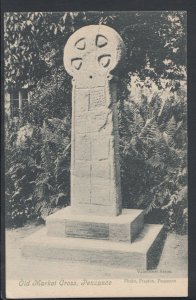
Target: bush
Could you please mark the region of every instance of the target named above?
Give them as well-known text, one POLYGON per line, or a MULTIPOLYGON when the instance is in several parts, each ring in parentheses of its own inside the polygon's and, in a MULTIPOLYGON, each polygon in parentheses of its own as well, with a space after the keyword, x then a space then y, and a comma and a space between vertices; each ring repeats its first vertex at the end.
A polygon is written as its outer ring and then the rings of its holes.
POLYGON ((59 207, 66 206, 69 202, 69 186, 70 176, 69 172, 70 160, 70 104, 69 109, 65 110, 67 106, 65 99, 66 92, 60 75, 53 74, 49 85, 48 78, 44 79, 32 93, 32 100, 29 106, 24 109, 21 115, 20 121, 18 125, 11 122, 7 126, 5 151, 6 155, 6 223, 8 227, 18 226, 22 226, 28 221, 43 219, 50 213, 59 207), (51 86, 55 92, 51 93, 51 86))
POLYGON ((69 185, 70 137, 70 120, 53 119, 46 121, 44 127, 32 126, 27 125, 20 128, 17 132, 10 134, 11 128, 9 129, 6 147, 6 155, 7 159, 6 170, 6 223, 8 227, 22 226, 28 221, 42 219, 57 208, 69 204, 69 185))
POLYGON ((164 223, 169 230, 176 231, 182 233, 186 232, 187 226, 187 151, 186 104, 186 92, 182 89, 175 94, 170 93, 167 97, 163 97, 158 93, 151 94, 141 93, 141 95, 132 96, 125 102, 120 114, 120 143, 121 165, 122 193, 125 208, 140 208, 145 210, 146 221, 151 222, 164 223))
POLYGON ((37 128, 33 128, 30 129, 28 125, 21 128, 17 131, 12 124, 8 129, 6 144, 6 172, 5 176, 6 192, 6 225, 9 227, 21 226, 27 222, 38 217, 36 211, 36 199, 34 195, 34 192, 36 184, 36 179, 41 170, 40 166, 36 162, 36 160, 40 154, 39 143, 41 136, 40 130, 37 128))

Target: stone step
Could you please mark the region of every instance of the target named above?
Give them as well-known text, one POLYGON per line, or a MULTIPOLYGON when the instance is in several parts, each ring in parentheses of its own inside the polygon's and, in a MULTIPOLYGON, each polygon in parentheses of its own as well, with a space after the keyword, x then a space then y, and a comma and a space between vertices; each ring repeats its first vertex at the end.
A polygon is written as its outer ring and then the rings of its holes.
POLYGON ((113 242, 115 241, 77 238, 65 237, 67 238, 48 236, 46 228, 38 231, 25 239, 22 246, 22 253, 25 257, 29 257, 47 259, 62 259, 71 262, 78 262, 103 265, 103 266, 133 268, 152 269, 156 267, 159 261, 163 246, 164 236, 163 225, 145 225, 143 230, 133 243, 113 242))
POLYGON ((134 240, 141 231, 143 227, 144 222, 143 211, 138 209, 124 209, 121 215, 117 216, 97 216, 89 214, 76 214, 72 212, 71 207, 66 207, 47 217, 46 222, 47 231, 49 236, 70 237, 107 240, 132 243, 134 240))

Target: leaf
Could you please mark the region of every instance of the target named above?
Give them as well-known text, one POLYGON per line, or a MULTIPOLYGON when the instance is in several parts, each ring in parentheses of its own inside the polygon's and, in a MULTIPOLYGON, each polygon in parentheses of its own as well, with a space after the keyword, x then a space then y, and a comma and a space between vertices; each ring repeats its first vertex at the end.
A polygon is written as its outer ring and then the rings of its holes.
POLYGON ((166 134, 170 137, 173 137, 175 135, 177 128, 177 124, 173 115, 171 118, 167 123, 165 129, 166 134))
POLYGON ((161 156, 157 154, 156 153, 154 157, 153 155, 150 159, 146 160, 146 163, 149 164, 154 168, 159 168, 157 167, 163 168, 164 166, 164 164, 161 160, 161 156))
POLYGON ((62 18, 65 23, 66 20, 68 15, 67 11, 65 14, 64 12, 64 16, 62 18))
POLYGON ((55 27, 54 29, 54 33, 56 36, 58 29, 58 27, 55 27))

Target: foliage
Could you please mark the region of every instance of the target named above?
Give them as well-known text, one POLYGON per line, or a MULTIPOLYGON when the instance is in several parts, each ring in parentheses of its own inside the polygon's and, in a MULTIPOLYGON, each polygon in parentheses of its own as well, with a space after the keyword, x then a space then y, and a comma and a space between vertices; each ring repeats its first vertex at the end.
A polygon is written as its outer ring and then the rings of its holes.
MULTIPOLYGON (((186 16, 184 12, 174 12, 169 12, 75 12, 65 13, 61 12, 57 13, 33 12, 23 13, 9 13, 5 14, 5 74, 6 87, 10 88, 27 84, 33 87, 42 77, 50 75, 54 68, 57 69, 62 66, 62 61, 64 45, 71 34, 80 27, 91 24, 105 24, 111 26, 119 32, 125 42, 127 53, 122 74, 135 75, 137 74, 142 82, 148 78, 152 79, 160 88, 164 86, 162 78, 166 80, 165 84, 175 90, 179 85, 179 80, 185 77, 185 71, 186 57, 184 47, 186 43, 186 16)), ((145 81, 148 84, 152 81, 145 81)))
POLYGON ((53 118, 57 118, 62 119, 66 116, 71 116, 71 83, 68 81, 62 66, 57 72, 56 68, 48 77, 48 75, 41 79, 37 84, 35 88, 31 90, 31 94, 30 96, 31 100, 27 107, 22 111, 21 116, 21 125, 27 122, 33 125, 43 126, 44 121, 53 118))
POLYGON ((33 194, 36 184, 35 180, 38 175, 41 171, 40 167, 36 164, 35 157, 38 157, 40 151, 39 147, 40 135, 40 129, 29 131, 29 126, 22 127, 19 131, 15 128, 14 124, 10 124, 8 131, 6 142, 6 172, 5 176, 6 190, 6 222, 7 226, 22 226, 26 222, 33 219, 37 217, 35 210, 36 200, 33 194))
POLYGON ((120 148, 123 207, 140 208, 145 210, 147 221, 165 223, 168 229, 183 233, 187 230, 187 187, 186 93, 180 84, 186 77, 186 58, 184 46, 186 42, 186 20, 184 12, 92 12, 54 13, 32 12, 30 13, 6 13, 5 18, 5 80, 6 88, 10 89, 28 84, 31 91, 31 102, 21 113, 19 129, 10 124, 7 129, 6 140, 6 188, 7 222, 8 226, 16 226, 23 225, 26 221, 44 217, 52 211, 69 203, 70 134, 71 114, 71 82, 62 65, 63 49, 67 40, 72 33, 82 26, 92 24, 105 24, 111 26, 119 32, 125 43, 127 52, 124 67, 121 71, 118 84, 120 148), (163 91, 167 91, 167 96, 163 95, 163 91))
MULTIPOLYGON (((139 96, 131 97, 126 101, 120 117, 120 131, 121 137, 120 141, 122 190, 125 207, 132 207, 145 209, 147 220, 151 222, 164 222, 169 229, 182 232, 186 232, 187 222, 187 159, 186 96, 186 92, 182 89, 180 94, 169 94, 166 98, 156 93, 151 97, 143 93, 139 96)), ((149 94, 154 93, 149 90, 149 94)))
POLYGON ((36 126, 28 123, 17 130, 13 129, 12 124, 8 130, 6 146, 6 199, 6 222, 7 226, 21 226, 31 220, 42 219, 57 208, 69 204, 69 180, 70 176, 69 172, 70 158, 70 118, 59 119, 55 118, 46 120, 43 127, 36 126))

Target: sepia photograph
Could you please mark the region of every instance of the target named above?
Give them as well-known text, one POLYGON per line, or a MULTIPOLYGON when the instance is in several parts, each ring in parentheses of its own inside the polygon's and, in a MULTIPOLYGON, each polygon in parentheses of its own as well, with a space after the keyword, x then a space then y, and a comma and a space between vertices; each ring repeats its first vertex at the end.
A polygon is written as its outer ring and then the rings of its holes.
POLYGON ((5 238, 6 298, 14 299, 43 298, 122 297, 188 297, 188 225, 187 170, 187 11, 103 11, 15 12, 4 12, 4 82, 5 174, 5 238))

